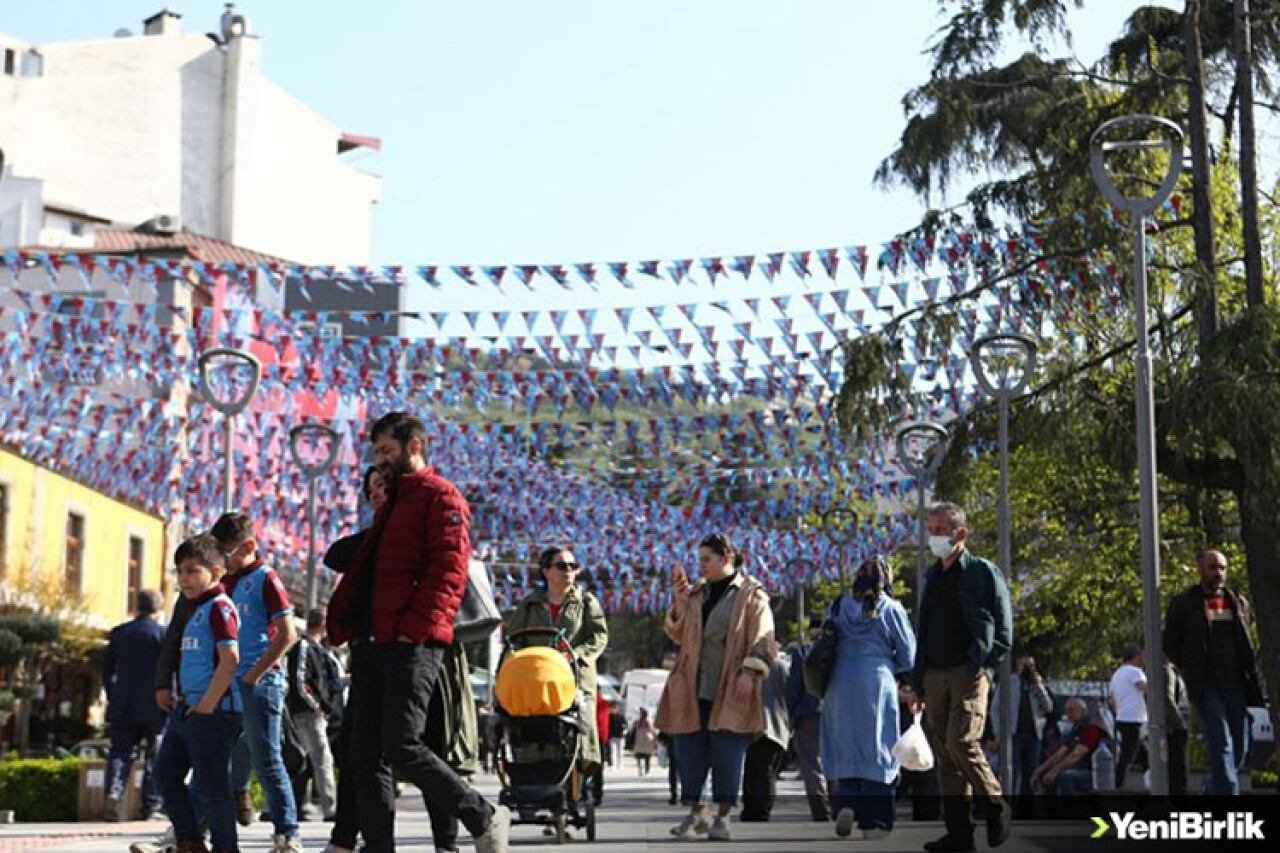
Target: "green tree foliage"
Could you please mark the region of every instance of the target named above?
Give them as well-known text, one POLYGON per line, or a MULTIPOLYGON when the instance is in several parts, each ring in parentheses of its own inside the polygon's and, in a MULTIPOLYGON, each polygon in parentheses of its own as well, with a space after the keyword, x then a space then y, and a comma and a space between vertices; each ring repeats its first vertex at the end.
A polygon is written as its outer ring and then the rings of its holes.
MULTIPOLYGON (((1190 152, 1202 167, 1185 172, 1177 190, 1181 207, 1152 234, 1151 292, 1161 482, 1163 593, 1191 583, 1195 550, 1207 544, 1223 547, 1234 561, 1231 581, 1250 590, 1259 615, 1264 673, 1274 695, 1280 683, 1280 469, 1275 436, 1279 435, 1280 319, 1271 307, 1246 303, 1243 283, 1240 184, 1234 144, 1236 102, 1231 0, 1188 0, 1183 10, 1136 8, 1104 56, 1086 63, 1064 49, 1067 13, 1084 0, 940 0, 949 17, 932 48, 931 77, 903 99, 906 123, 898 144, 876 172, 881 184, 906 186, 926 200, 964 180, 980 179, 959 206, 927 215, 916 233, 978 229, 1009 221, 1041 222, 1039 254, 1016 269, 987 267, 970 291, 928 308, 905 312, 874 342, 859 338, 845 344, 850 360, 838 406, 843 425, 851 431, 882 432, 914 404, 892 356, 903 323, 954 313, 1012 276, 1027 273, 1040 291, 1061 291, 1063 279, 1041 274, 1040 262, 1092 258, 1115 275, 1090 278, 1075 292, 1083 310, 1055 313, 1052 333, 1041 342, 1042 366, 1033 391, 1013 407, 1011 485, 1015 530, 1013 564, 1018 644, 1036 653, 1055 675, 1097 675, 1111 667, 1119 644, 1139 638, 1138 519, 1134 458, 1133 333, 1127 236, 1109 222, 1089 168, 1088 141, 1094 129, 1112 117, 1139 112, 1165 115, 1195 130, 1197 88, 1203 92, 1205 131, 1190 152), (1092 310, 1109 301, 1117 311, 1092 310)), ((995 555, 994 414, 986 407, 965 415, 939 477, 938 492, 970 506, 975 551, 995 555)), ((1280 47, 1280 1, 1253 0, 1254 81, 1262 94, 1271 93, 1280 47)), ((1264 193, 1262 237, 1267 258, 1277 257, 1275 192, 1264 193)), ((1149 155, 1126 165, 1138 184, 1152 184, 1162 165, 1149 155)), ((1275 303, 1275 270, 1268 266, 1266 298, 1275 303)))

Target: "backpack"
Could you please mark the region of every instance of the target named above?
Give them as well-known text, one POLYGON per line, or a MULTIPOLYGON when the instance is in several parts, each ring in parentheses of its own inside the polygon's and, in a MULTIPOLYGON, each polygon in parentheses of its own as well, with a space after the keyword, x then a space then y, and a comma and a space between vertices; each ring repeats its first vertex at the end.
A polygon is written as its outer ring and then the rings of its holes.
POLYGON ((823 697, 826 691, 835 667, 839 638, 834 621, 834 613, 842 598, 837 598, 830 608, 821 628, 820 635, 814 642, 805 656, 803 670, 803 677, 805 688, 809 693, 819 698, 823 697))

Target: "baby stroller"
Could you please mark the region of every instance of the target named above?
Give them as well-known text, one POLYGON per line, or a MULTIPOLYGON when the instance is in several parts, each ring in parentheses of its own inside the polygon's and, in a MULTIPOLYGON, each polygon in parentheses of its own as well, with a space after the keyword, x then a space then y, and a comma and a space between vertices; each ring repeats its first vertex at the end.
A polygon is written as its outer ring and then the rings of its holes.
POLYGON ((495 681, 495 730, 497 770, 501 787, 499 802, 511 809, 513 823, 552 826, 557 844, 568 841, 568 827, 585 828, 588 841, 596 838, 595 808, 585 776, 579 767, 580 737, 591 728, 582 716, 580 668, 562 631, 555 628, 534 626, 511 632, 504 639, 505 648, 495 681), (550 647, 533 642, 550 638, 550 647))

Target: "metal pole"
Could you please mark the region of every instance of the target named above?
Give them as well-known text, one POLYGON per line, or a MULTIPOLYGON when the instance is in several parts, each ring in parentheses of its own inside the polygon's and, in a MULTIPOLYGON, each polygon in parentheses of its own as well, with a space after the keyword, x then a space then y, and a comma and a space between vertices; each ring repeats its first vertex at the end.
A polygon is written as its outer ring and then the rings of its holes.
MULTIPOLYGON (((1008 460, 1008 427, 1010 395, 1007 388, 1003 388, 998 396, 999 503, 998 514, 999 542, 999 559, 1008 582, 1011 578, 1011 515, 1009 503, 1008 460)), ((1015 699, 1012 688, 1012 654, 1006 654, 1001 669, 1001 704, 999 709, 1000 729, 1000 781, 1002 790, 1008 795, 1019 793, 1012 790, 1013 782, 1012 752, 1015 699)))
MULTIPOLYGON (((974 342, 970 354, 975 377, 983 393, 996 400, 998 415, 998 454, 999 476, 998 515, 999 561, 1007 585, 1012 592, 1011 513, 1009 499, 1009 471, 1008 432, 1011 400, 1027 389, 1035 372, 1038 348, 1034 340, 1024 335, 1006 332, 989 335, 974 342), (987 351, 999 354, 1004 358, 995 375, 990 376, 984 355, 987 351), (1015 352, 1022 357, 1016 377, 1012 374, 1014 367, 1007 359, 1015 352)), ((1012 688, 1012 654, 1008 654, 999 669, 1000 704, 993 712, 999 723, 1000 781, 1004 793, 1011 795, 1019 792, 1013 790, 1013 765, 1012 761, 1014 720, 1017 699, 1012 688)))
POLYGON ((1103 195, 1110 202, 1130 213, 1133 231, 1134 265, 1133 273, 1137 332, 1135 398, 1139 476, 1144 644, 1146 657, 1149 769, 1151 794, 1158 796, 1168 795, 1165 704, 1166 686, 1161 639, 1159 535, 1152 374, 1148 322, 1145 217, 1155 212, 1172 193, 1182 166, 1182 131, 1174 122, 1152 115, 1131 115, 1110 119, 1096 130, 1091 139, 1091 170, 1103 195), (1110 151, 1142 151, 1160 149, 1167 151, 1169 157, 1164 176, 1153 196, 1128 196, 1117 187, 1106 168, 1104 158, 1110 151), (1109 137, 1118 128, 1138 127, 1142 132, 1118 141, 1109 137), (1162 138, 1151 139, 1153 132, 1162 138))
POLYGON ((918 619, 922 604, 924 588, 924 579, 927 568, 927 522, 925 513, 926 509, 926 493, 925 474, 921 472, 916 474, 917 482, 917 560, 916 597, 915 613, 918 619))
POLYGON ((1135 211, 1132 215, 1134 234, 1134 278, 1137 318, 1136 393, 1138 454, 1140 482, 1141 564, 1142 569, 1144 644, 1148 690, 1148 750, 1151 793, 1159 797, 1168 795, 1168 776, 1166 755, 1165 674, 1162 651, 1160 597, 1160 529, 1158 512, 1151 354, 1149 344, 1147 293, 1146 242, 1143 213, 1135 211))
POLYGON ((224 462, 224 512, 229 513, 233 511, 234 505, 234 470, 233 453, 234 415, 229 413, 224 416, 225 455, 224 462))
POLYGON ((316 549, 316 515, 317 477, 309 477, 308 517, 309 527, 309 542, 307 572, 307 586, 306 597, 308 614, 317 607, 317 572, 316 549))
POLYGON ((289 429, 289 449, 295 463, 308 481, 308 534, 309 540, 307 566, 306 599, 308 612, 316 608, 318 600, 316 530, 317 526, 316 507, 319 477, 337 461, 341 435, 328 426, 317 424, 303 424, 289 429), (303 453, 303 446, 320 447, 324 439, 328 440, 326 453, 323 457, 309 456, 303 453))
POLYGON ((247 407, 255 395, 261 379, 261 365, 257 358, 247 352, 225 348, 216 348, 204 351, 198 359, 200 391, 206 402, 216 411, 224 415, 224 512, 231 512, 234 507, 234 469, 233 452, 234 416, 247 407), (236 367, 249 370, 248 382, 240 389, 237 399, 225 400, 219 397, 211 378, 213 370, 236 367))
POLYGON ((798 641, 802 644, 806 643, 807 633, 806 627, 807 621, 805 607, 805 589, 802 581, 797 587, 797 618, 799 634, 798 641))

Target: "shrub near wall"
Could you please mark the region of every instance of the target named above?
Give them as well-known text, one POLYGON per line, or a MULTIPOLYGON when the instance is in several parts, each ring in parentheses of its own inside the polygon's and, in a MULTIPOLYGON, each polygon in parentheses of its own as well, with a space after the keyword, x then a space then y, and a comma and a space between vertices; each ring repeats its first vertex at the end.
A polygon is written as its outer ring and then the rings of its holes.
POLYGON ((78 819, 79 779, 80 763, 77 758, 62 759, 33 759, 0 761, 0 810, 14 810, 17 822, 74 822, 78 819))

